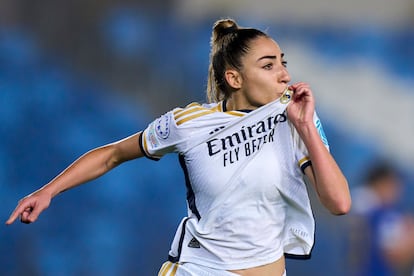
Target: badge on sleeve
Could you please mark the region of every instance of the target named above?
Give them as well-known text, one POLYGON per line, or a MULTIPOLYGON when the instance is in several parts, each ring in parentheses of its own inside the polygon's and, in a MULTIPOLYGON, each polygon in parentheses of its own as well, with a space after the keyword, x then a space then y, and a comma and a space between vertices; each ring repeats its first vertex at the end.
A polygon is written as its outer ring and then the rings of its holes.
POLYGON ((164 139, 168 138, 170 131, 170 118, 169 114, 165 114, 156 120, 155 125, 155 129, 156 133, 159 138, 164 139))

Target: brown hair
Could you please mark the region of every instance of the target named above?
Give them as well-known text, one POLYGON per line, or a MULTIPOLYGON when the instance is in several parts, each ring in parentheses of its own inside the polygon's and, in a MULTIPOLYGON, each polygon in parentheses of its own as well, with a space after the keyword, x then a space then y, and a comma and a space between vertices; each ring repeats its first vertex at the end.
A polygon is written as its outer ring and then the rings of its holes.
POLYGON ((389 179, 399 178, 399 171, 388 162, 386 161, 376 161, 376 164, 374 165, 366 172, 364 182, 369 186, 375 186, 382 182, 382 180, 389 179))
POLYGON ((268 37, 268 35, 259 30, 251 28, 240 28, 235 21, 231 19, 222 19, 214 22, 210 44, 211 44, 210 60, 208 76, 207 93, 207 98, 208 102, 217 102, 228 98, 232 89, 228 84, 224 76, 226 70, 230 68, 241 71, 242 67, 241 59, 249 50, 251 41, 260 37, 268 37))

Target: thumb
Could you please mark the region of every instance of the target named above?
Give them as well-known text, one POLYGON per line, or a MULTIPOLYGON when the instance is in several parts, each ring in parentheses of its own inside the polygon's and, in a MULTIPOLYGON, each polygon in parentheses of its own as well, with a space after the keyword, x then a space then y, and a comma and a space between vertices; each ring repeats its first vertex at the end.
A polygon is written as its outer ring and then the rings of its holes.
POLYGON ((42 207, 37 204, 34 208, 30 210, 28 215, 25 219, 25 221, 21 221, 25 223, 30 223, 35 222, 38 218, 40 214, 46 207, 42 207))

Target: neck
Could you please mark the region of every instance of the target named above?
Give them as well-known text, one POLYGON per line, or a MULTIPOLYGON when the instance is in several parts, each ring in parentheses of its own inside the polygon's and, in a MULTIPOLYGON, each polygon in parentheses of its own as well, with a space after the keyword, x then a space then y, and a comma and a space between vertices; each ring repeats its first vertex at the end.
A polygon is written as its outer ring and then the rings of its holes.
POLYGON ((253 110, 258 108, 258 106, 255 106, 245 101, 238 100, 233 98, 228 98, 225 103, 226 103, 226 109, 227 111, 238 110, 253 110))

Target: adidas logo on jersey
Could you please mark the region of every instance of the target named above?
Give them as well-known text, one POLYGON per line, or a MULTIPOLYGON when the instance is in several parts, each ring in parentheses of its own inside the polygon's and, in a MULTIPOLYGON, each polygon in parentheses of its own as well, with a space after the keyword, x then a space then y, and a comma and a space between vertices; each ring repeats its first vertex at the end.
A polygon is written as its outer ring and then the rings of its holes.
POLYGON ((193 237, 188 244, 188 247, 193 248, 200 248, 200 244, 197 239, 193 237))

